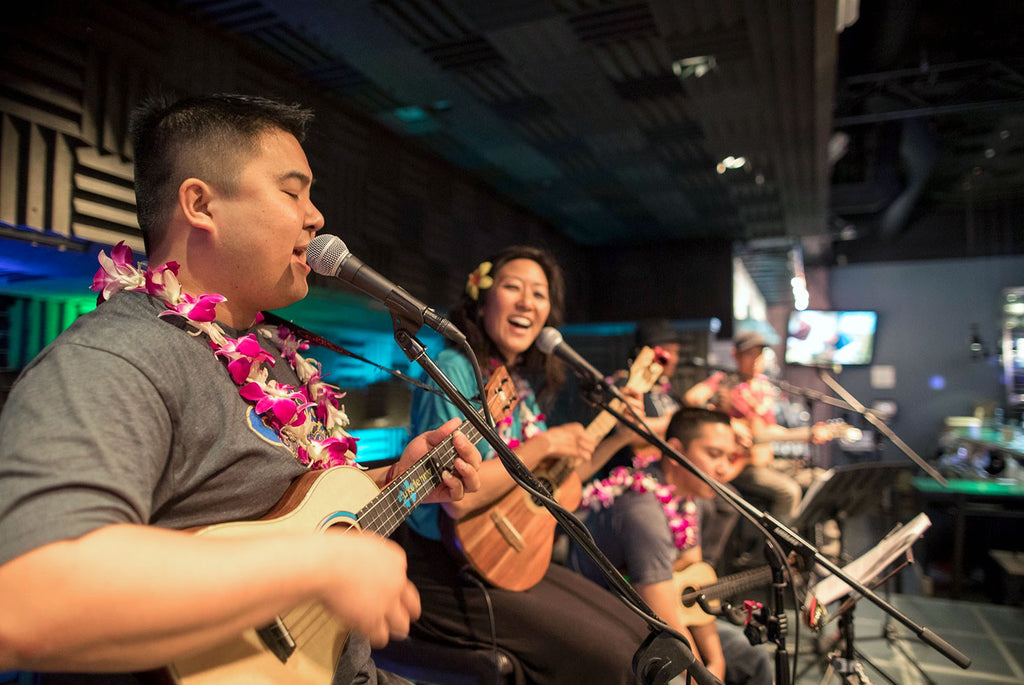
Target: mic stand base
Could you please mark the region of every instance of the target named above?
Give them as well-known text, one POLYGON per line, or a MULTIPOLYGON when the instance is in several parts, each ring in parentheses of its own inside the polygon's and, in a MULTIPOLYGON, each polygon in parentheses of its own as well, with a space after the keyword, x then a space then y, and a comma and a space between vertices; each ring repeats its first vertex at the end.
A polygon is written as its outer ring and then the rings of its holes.
MULTIPOLYGON (((839 621, 839 648, 829 654, 829 664, 826 670, 822 683, 828 682, 832 674, 838 675, 841 682, 850 685, 871 685, 869 680, 858 658, 859 654, 854 647, 854 607, 852 607, 841 615, 839 621)), ((893 685, 897 685, 883 673, 881 674, 893 685)))
POLYGON ((652 630, 633 656, 632 665, 633 671, 644 685, 665 685, 685 671, 692 659, 692 652, 673 636, 661 630, 652 630))
POLYGON ((839 656, 832 656, 821 682, 822 684, 826 683, 831 679, 832 675, 837 675, 842 683, 846 685, 872 685, 865 672, 861 664, 855 660, 852 661, 839 656))
MULTIPOLYGON (((892 621, 892 617, 886 614, 879 635, 865 638, 859 638, 859 642, 879 640, 884 640, 886 645, 900 656, 907 663, 914 668, 924 685, 937 685, 934 679, 925 671, 916 657, 904 644, 905 637, 901 636, 897 627, 892 621)), ((857 657, 889 682, 897 685, 893 679, 883 670, 867 658, 864 654, 857 650, 857 657)), ((892 603, 891 588, 892 577, 884 580, 884 594, 887 602, 892 603)), ((899 567, 894 574, 899 572, 899 567)))

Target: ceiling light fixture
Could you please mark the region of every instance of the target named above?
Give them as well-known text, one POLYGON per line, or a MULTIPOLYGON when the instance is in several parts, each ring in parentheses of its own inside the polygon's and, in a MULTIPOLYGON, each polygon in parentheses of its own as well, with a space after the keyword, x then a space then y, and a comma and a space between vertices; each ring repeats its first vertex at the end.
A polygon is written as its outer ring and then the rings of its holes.
POLYGON ((727 170, 743 168, 746 164, 746 161, 744 157, 735 157, 730 155, 725 158, 716 165, 716 169, 719 174, 724 174, 727 170))
POLYGON ((688 78, 700 78, 716 68, 717 64, 715 57, 710 55, 680 59, 672 63, 672 67, 673 73, 679 78, 684 80, 688 78))

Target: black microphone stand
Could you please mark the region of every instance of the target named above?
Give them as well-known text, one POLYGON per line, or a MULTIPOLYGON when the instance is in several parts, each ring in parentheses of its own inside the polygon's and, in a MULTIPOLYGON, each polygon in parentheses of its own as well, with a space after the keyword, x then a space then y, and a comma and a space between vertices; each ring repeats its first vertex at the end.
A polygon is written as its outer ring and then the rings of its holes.
POLYGON ((741 514, 760 528, 766 536, 773 576, 773 610, 767 626, 769 635, 776 644, 776 685, 791 685, 788 656, 785 650, 785 631, 786 623, 783 591, 786 586, 787 565, 784 558, 791 552, 805 559, 805 568, 811 568, 813 562, 835 575, 861 596, 866 598, 908 628, 924 642, 965 670, 970 666, 972 660, 929 629, 919 626, 864 585, 850 576, 794 531, 766 512, 759 510, 743 498, 706 474, 667 444, 660 436, 641 429, 615 409, 604 393, 609 393, 616 399, 623 399, 617 389, 611 388, 605 383, 598 383, 588 398, 590 402, 610 413, 658 448, 667 457, 675 461, 701 480, 741 514))
POLYGON ((602 571, 625 604, 647 622, 652 632, 633 656, 633 668, 636 675, 645 685, 664 685, 684 671, 701 685, 721 685, 720 681, 712 675, 694 655, 686 639, 679 633, 655 617, 651 609, 598 548, 587 530, 579 520, 551 499, 543 485, 533 477, 532 473, 516 456, 489 424, 476 411, 472 405, 426 354, 426 348, 414 336, 421 326, 419 322, 407 319, 392 312, 396 342, 410 360, 418 363, 448 398, 491 446, 512 478, 540 501, 563 527, 567 534, 588 553, 602 571))

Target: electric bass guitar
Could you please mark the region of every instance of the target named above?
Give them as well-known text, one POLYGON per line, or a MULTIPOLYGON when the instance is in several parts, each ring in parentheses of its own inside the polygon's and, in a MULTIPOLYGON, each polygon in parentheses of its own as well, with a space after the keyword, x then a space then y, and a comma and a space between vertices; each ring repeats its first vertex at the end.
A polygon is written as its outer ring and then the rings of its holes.
POLYGON ((688 626, 697 626, 709 624, 715 620, 715 616, 705 612, 696 601, 703 594, 712 608, 720 607, 720 600, 733 598, 742 593, 769 585, 772 579, 772 571, 769 565, 726 576, 719 580, 711 566, 704 562, 696 562, 673 574, 673 582, 676 590, 679 594, 682 605, 684 624, 688 626))
MULTIPOLYGON (((541 580, 550 564, 556 521, 542 504, 522 488, 514 487, 502 498, 455 521, 447 517, 442 517, 442 533, 445 543, 455 556, 462 558, 483 578, 496 587, 518 591, 529 589, 541 580)), ((533 475, 562 506, 571 511, 578 507, 581 499, 582 485, 575 471, 576 463, 569 458, 550 457, 545 459, 532 471, 533 475)), ((661 375, 663 358, 654 350, 644 347, 632 365, 626 387, 646 393, 661 375)), ((610 412, 604 411, 585 428, 588 435, 598 443, 615 425, 617 420, 610 412)))
MULTIPOLYGON (((292 484, 278 503, 261 520, 224 523, 198 529, 195 534, 213 537, 244 537, 280 533, 342 531, 350 528, 368 530, 388 537, 426 496, 442 483, 441 473, 452 468, 457 454, 450 435, 380 491, 371 478, 358 468, 343 466, 306 473, 292 484)), ((182 659, 165 668, 162 680, 185 685, 330 684, 350 630, 318 603, 303 604, 275 618, 270 624, 249 630, 229 642, 182 659)), ((518 400, 513 384, 504 367, 497 368, 485 388, 486 401, 495 422, 505 418, 518 400)), ((467 422, 457 429, 474 444, 482 436, 467 422)))

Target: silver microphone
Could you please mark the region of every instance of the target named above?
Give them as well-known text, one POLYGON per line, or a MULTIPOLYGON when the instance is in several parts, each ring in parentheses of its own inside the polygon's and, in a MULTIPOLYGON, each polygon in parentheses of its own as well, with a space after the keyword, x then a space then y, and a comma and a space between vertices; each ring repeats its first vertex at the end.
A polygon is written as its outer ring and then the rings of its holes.
POLYGON ((538 336, 535 342, 538 349, 545 354, 553 354, 559 357, 570 366, 581 379, 600 385, 605 384, 604 376, 566 343, 559 331, 552 327, 545 327, 538 336))
POLYGON ((306 260, 313 271, 322 275, 335 277, 347 282, 383 303, 394 315, 419 325, 426 324, 448 339, 460 344, 465 343, 465 337, 453 324, 403 289, 374 270, 352 254, 342 240, 336 236, 324 234, 316 237, 307 245, 306 260))

